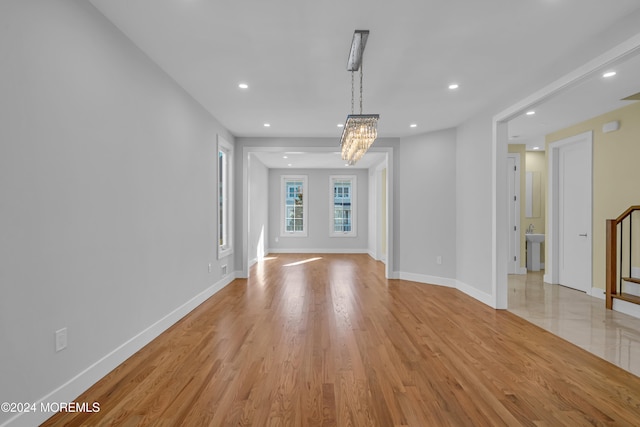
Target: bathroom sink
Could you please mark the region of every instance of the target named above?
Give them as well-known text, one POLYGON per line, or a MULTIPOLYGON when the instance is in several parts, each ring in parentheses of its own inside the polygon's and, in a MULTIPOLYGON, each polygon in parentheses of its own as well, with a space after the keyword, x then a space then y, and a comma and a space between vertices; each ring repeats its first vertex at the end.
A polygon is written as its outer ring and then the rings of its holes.
POLYGON ((533 243, 540 243, 544 241, 545 234, 526 234, 526 240, 533 243))

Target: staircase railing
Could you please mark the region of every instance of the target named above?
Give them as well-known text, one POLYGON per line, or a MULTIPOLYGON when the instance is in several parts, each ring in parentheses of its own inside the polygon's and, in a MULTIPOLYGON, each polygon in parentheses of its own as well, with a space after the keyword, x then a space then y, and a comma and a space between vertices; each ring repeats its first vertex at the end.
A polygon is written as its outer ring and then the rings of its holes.
MULTIPOLYGON (((613 309, 613 299, 623 300, 631 303, 640 304, 640 296, 625 291, 623 284, 628 283, 640 284, 640 278, 633 277, 633 254, 634 244, 633 223, 634 212, 640 211, 640 206, 631 206, 622 214, 618 218, 606 220, 606 308, 613 309), (629 275, 623 278, 623 271, 629 275)), ((636 238, 640 237, 640 233, 636 231, 636 238)), ((640 260, 640 254, 636 255, 640 260)))

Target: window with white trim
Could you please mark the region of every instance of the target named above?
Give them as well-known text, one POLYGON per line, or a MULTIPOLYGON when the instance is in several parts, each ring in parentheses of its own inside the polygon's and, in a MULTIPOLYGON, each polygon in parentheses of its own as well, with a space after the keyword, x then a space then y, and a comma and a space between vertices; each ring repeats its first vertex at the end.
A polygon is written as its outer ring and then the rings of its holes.
POLYGON ((233 146, 218 134, 217 155, 217 170, 218 222, 218 259, 225 257, 233 253, 232 227, 233 209, 233 195, 232 176, 233 154, 233 146))
POLYGON ((330 181, 330 236, 335 237, 354 237, 357 235, 356 230, 356 209, 357 205, 356 200, 356 175, 333 175, 329 177, 330 181))
POLYGON ((308 205, 307 192, 307 176, 303 175, 283 175, 281 179, 281 235, 285 236, 306 237, 308 228, 307 225, 308 221, 307 212, 308 205))

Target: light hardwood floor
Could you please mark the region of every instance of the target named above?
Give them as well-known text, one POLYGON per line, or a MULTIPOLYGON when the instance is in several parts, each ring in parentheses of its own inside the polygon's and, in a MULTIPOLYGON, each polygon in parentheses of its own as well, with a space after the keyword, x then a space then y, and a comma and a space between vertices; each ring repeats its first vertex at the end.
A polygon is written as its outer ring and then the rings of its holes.
POLYGON ((496 311, 453 289, 399 280, 385 280, 383 265, 364 255, 278 255, 253 267, 250 280, 235 280, 79 397, 78 402, 100 402, 101 412, 92 414, 57 414, 45 426, 113 425, 260 426, 526 426, 637 425, 640 421, 640 379, 506 311, 496 311))

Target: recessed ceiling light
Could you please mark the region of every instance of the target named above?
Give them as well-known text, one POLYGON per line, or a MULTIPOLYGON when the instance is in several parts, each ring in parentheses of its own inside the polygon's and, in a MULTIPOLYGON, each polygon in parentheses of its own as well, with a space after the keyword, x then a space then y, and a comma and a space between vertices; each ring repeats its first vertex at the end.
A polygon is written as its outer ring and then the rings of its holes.
POLYGON ((532 110, 527 112, 526 111, 526 115, 531 116, 531 115, 535 115, 536 114, 535 111, 532 110))
POLYGON ((448 88, 452 90, 460 88, 458 87, 460 86, 456 83, 453 83, 449 85, 448 88))
POLYGON ((238 83, 238 87, 242 89, 248 89, 249 85, 248 87, 248 84, 244 83, 240 83, 239 85, 238 83))
POLYGON ((341 127, 340 128, 344 127, 344 124, 340 123, 341 124, 337 124, 337 127, 341 127))
POLYGON ((285 155, 284 157, 283 155, 283 159, 287 159, 289 157, 285 155))
POLYGON ((351 166, 347 163, 344 165, 347 167, 351 166))
POLYGON ((417 124, 410 124, 411 129, 412 128, 416 128, 417 126, 417 124))
POLYGON ((532 148, 534 149, 532 150, 538 150, 541 148, 537 146, 532 148))
POLYGON ((616 75, 616 72, 614 71, 609 71, 603 74, 604 79, 605 78, 607 78, 612 77, 616 75))
POLYGON ((268 123, 264 123, 264 127, 269 127, 272 126, 268 123))
POLYGON ((293 164, 288 164, 289 167, 293 166, 291 165, 293 164))

